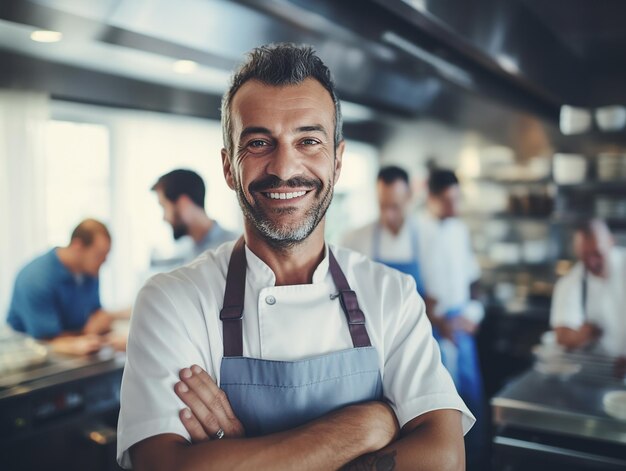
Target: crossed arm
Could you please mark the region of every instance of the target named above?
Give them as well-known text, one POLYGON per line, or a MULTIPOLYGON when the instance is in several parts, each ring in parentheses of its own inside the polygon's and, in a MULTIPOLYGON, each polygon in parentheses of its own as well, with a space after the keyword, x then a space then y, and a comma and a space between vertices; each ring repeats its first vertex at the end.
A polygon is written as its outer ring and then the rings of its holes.
POLYGON ((589 323, 584 323, 580 328, 574 329, 566 327, 557 327, 554 329, 558 343, 564 347, 572 349, 584 347, 592 343, 601 337, 602 332, 596 325, 589 323))
POLYGON ((195 366, 181 370, 181 381, 174 386, 176 393, 188 407, 181 411, 180 418, 191 436, 192 444, 176 434, 163 434, 148 438, 130 448, 132 464, 136 470, 151 470, 256 469, 290 469, 323 470, 332 469, 359 470, 395 470, 412 469, 446 471, 464 470, 464 450, 460 411, 448 409, 429 412, 415 418, 399 430, 395 415, 389 406, 382 402, 373 402, 346 407, 295 429, 260 437, 246 438, 241 424, 233 412, 225 394, 205 371, 195 366), (223 440, 217 440, 212 438, 220 428, 226 433, 223 440))

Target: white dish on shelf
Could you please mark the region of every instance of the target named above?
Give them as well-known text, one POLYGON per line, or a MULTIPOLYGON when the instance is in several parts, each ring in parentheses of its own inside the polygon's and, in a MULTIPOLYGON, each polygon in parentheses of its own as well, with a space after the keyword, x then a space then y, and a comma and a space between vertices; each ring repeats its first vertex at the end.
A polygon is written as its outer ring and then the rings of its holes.
POLYGON ((553 176, 556 183, 561 184, 576 184, 584 181, 587 173, 587 160, 583 155, 577 154, 556 153, 553 158, 553 176))
POLYGON ((609 415, 615 418, 622 420, 626 420, 626 391, 622 390, 618 390, 612 391, 606 393, 603 398, 603 404, 605 412, 609 415))

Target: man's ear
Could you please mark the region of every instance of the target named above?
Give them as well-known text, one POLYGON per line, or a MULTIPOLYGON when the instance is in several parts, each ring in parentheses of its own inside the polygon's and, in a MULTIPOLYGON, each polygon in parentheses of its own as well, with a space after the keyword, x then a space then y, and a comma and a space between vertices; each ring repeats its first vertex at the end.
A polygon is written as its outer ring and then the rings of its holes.
POLYGON ((341 173, 342 165, 343 154, 345 149, 345 140, 341 140, 339 143, 335 152, 335 162, 334 160, 335 169, 334 184, 336 184, 338 180, 341 173))
POLYGON ((221 152, 222 163, 224 176, 227 184, 232 190, 235 190, 235 186, 232 171, 233 171, 231 163, 231 159, 226 149, 222 147, 221 152))

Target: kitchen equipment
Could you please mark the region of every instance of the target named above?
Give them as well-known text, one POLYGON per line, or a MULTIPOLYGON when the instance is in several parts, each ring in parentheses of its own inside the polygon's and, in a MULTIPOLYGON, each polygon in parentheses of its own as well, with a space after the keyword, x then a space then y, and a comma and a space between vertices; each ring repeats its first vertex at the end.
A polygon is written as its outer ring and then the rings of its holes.
POLYGON ((583 133, 591 129, 592 117, 590 111, 586 109, 573 107, 568 105, 561 105, 559 125, 561 132, 566 135, 578 134, 583 133))
POLYGON ((553 158, 553 177, 556 183, 564 185, 580 183, 584 181, 587 174, 587 160, 583 155, 577 154, 572 154, 556 153, 553 158))
POLYGON ((501 264, 518 264, 521 258, 521 253, 519 244, 512 242, 499 242, 493 244, 490 248, 489 253, 489 257, 493 262, 501 264))
POLYGON ((626 420, 626 391, 616 390, 618 391, 611 391, 606 393, 603 398, 603 404, 605 412, 609 415, 613 417, 617 418, 621 420, 626 420))
POLYGON ((595 112, 595 118, 599 128, 603 131, 608 132, 622 130, 626 125, 626 108, 622 106, 604 106, 606 107, 597 108, 595 112))
MULTIPOLYGON (((495 395, 491 401, 495 431, 493 442, 494 470, 499 471, 525 471, 529 469, 536 471, 561 471, 626 470, 626 421, 615 419, 605 412, 602 399, 608 391, 626 391, 626 385, 618 382, 599 381, 586 376, 583 372, 567 377, 547 375, 531 370, 516 378, 495 395)), ((589 361, 602 363, 596 357, 589 361)))
POLYGON ((120 470, 115 461, 115 431, 119 409, 119 393, 125 357, 109 351, 102 354, 85 357, 67 356, 50 353, 45 362, 0 374, 0 454, 2 461, 0 466, 3 470, 14 471, 41 469, 62 469, 66 471, 107 471, 120 470))
POLYGON ((603 153, 598 155, 597 164, 597 172, 598 180, 603 181, 617 181, 626 179, 626 155, 611 153, 603 153))
POLYGON ((12 330, 8 325, 0 327, 0 375, 5 373, 39 365, 45 362, 48 356, 48 350, 46 346, 23 334, 12 330))

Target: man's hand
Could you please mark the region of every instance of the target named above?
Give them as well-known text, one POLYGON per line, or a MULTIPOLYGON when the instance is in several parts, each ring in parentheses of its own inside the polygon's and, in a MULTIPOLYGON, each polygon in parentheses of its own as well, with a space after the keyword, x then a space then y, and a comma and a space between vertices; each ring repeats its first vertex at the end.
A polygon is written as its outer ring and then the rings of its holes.
POLYGON ((475 335, 478 329, 478 325, 470 320, 463 316, 459 316, 454 318, 451 322, 454 330, 464 332, 470 335, 475 335))
POLYGON ((112 347, 115 351, 124 352, 126 351, 127 341, 127 335, 118 333, 110 333, 104 337, 106 344, 112 347))
POLYGON ((95 334, 100 335, 105 334, 111 331, 111 327, 114 320, 115 319, 105 311, 100 309, 91 314, 86 323, 83 329, 83 334, 95 334))
POLYGON ((558 344, 566 348, 571 349, 586 347, 594 342, 601 337, 602 331, 599 327, 591 323, 585 323, 579 329, 574 329, 567 327, 555 327, 555 332, 558 344))
POLYGON ((98 352, 104 345, 103 339, 97 335, 83 335, 75 336, 67 335, 58 337, 50 341, 50 344, 55 352, 66 354, 81 355, 86 355, 98 352))
POLYGON ((452 321, 447 319, 444 317, 440 317, 433 319, 433 325, 438 331, 439 335, 443 338, 447 339, 456 344, 456 340, 454 335, 455 327, 452 321))
POLYGON ((190 368, 182 369, 179 373, 180 381, 175 386, 175 392, 188 407, 180 411, 180 419, 191 436, 193 442, 195 443, 217 438, 216 434, 221 429, 224 434, 224 438, 240 438, 246 436, 243 426, 234 413, 224 391, 219 388, 211 377, 199 365, 194 365, 190 368))
POLYGON ((590 323, 585 323, 580 327, 579 331, 582 338, 583 346, 594 342, 602 336, 602 329, 594 324, 590 323))

